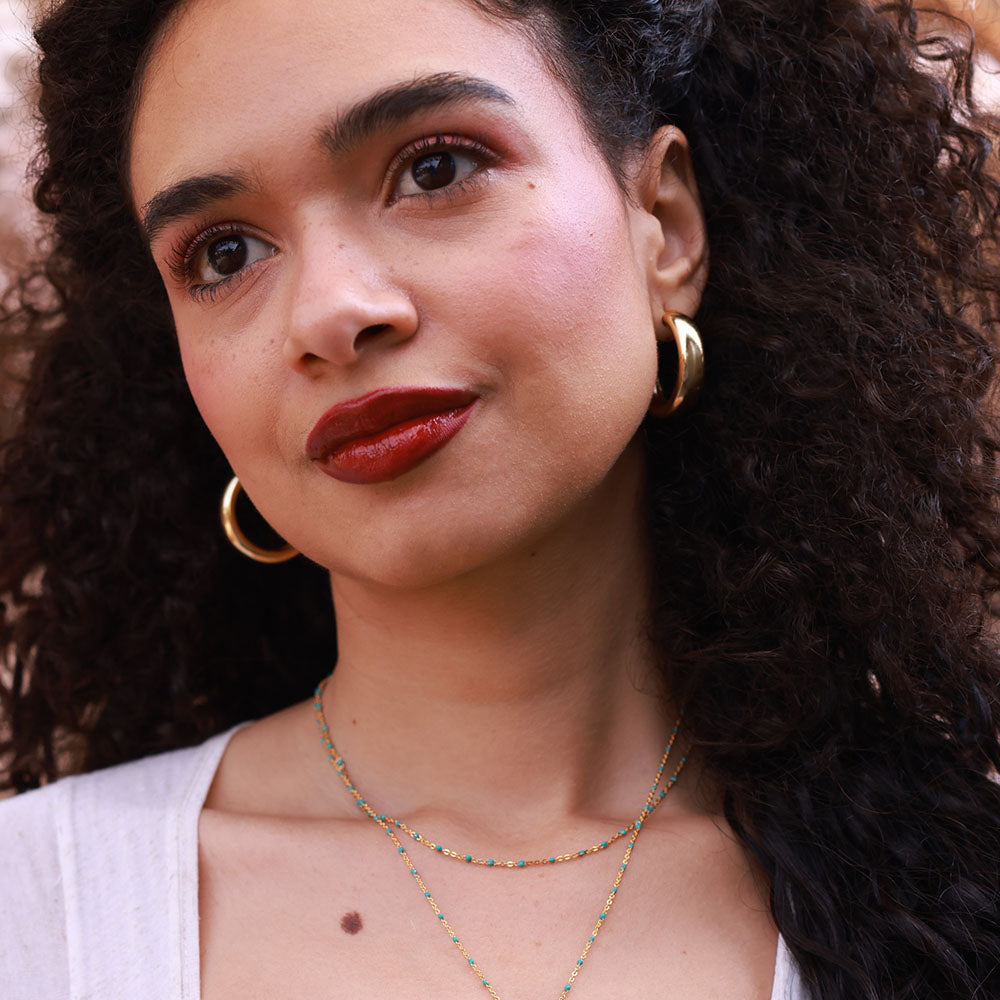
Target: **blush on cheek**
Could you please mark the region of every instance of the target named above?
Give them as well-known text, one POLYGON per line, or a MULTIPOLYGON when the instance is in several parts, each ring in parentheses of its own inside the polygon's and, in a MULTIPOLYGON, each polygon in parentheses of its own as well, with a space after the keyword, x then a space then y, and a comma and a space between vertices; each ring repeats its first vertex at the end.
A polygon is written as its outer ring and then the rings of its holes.
POLYGON ((221 377, 220 366, 210 354, 204 355, 186 348, 182 338, 181 343, 181 356, 184 373, 188 388, 203 419, 215 437, 213 411, 217 408, 222 408, 224 404, 221 399, 222 387, 225 383, 221 377))
POLYGON ((588 210, 575 203, 543 207, 518 219, 490 243, 489 266, 464 258, 454 262, 462 272, 454 286, 475 288, 474 304, 481 312, 478 322, 471 315, 462 329, 466 339, 481 331, 475 352, 497 370, 525 437, 517 464, 547 470, 541 478, 547 483, 577 475, 584 484, 602 478, 625 450, 648 409, 655 373, 656 344, 646 287, 632 250, 626 217, 615 201, 588 210), (540 449, 548 457, 534 462, 532 448, 540 449), (482 314, 492 318, 489 324, 482 323, 482 314))
POLYGON ((582 171, 577 183, 562 183, 549 189, 544 183, 533 195, 528 195, 526 210, 516 225, 510 226, 507 250, 509 266, 516 270, 518 261, 526 262, 550 295, 564 295, 567 301, 580 300, 587 292, 599 298, 603 292, 614 292, 634 283, 636 263, 631 247, 628 217, 621 193, 602 164, 600 168, 582 171))
POLYGON ((239 364, 229 351, 195 350, 186 347, 182 338, 181 343, 182 363, 188 388, 204 423, 234 468, 239 467, 244 453, 248 454, 260 436, 260 428, 269 425, 266 410, 267 394, 259 391, 254 387, 260 378, 260 373, 251 369, 249 365, 239 364))
MULTIPOLYGON (((504 287, 492 290, 495 298, 508 304, 508 308, 544 330, 549 352, 570 352, 577 356, 593 353, 595 363, 606 364, 609 350, 627 353, 629 333, 654 343, 644 282, 631 245, 629 228, 617 192, 602 198, 600 191, 595 200, 543 205, 540 210, 511 227, 504 242, 495 245, 490 271, 504 287)), ((483 284, 482 271, 477 278, 469 278, 483 284)))

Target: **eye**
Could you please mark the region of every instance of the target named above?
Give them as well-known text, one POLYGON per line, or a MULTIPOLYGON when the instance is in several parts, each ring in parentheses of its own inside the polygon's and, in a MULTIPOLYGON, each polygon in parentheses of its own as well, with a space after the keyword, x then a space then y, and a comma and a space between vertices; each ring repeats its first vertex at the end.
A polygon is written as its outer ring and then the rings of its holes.
POLYGON ((479 159, 467 153, 445 148, 423 153, 413 158, 409 165, 400 176, 397 190, 398 196, 403 197, 439 190, 465 178, 477 170, 481 165, 479 159))
POLYGON ((411 143, 397 153, 387 169, 390 185, 389 203, 418 196, 431 201, 439 195, 445 198, 468 191, 475 185, 488 179, 491 168, 499 164, 502 158, 484 141, 467 135, 450 135, 439 132, 433 135, 426 135, 411 143))
POLYGON ((191 256, 189 266, 192 280, 197 283, 208 284, 232 277, 250 264, 273 255, 276 249, 268 243, 257 237, 237 232, 228 232, 206 240, 191 256))

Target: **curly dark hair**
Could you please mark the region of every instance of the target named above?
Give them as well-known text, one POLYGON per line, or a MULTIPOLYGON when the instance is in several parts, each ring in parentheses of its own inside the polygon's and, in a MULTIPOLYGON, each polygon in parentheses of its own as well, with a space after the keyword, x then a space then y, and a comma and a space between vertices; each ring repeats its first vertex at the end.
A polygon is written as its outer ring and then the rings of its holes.
MULTIPOLYGON (((1000 124, 974 105, 968 33, 922 37, 910 2, 874 7, 857 0, 472 0, 485 12, 531 33, 578 96, 589 130, 614 170, 664 122, 689 135, 706 216, 713 266, 698 319, 711 358, 698 408, 645 427, 655 562, 654 635, 670 689, 686 700, 687 733, 723 792, 726 819, 770 881, 772 913, 817 1000, 962 1000, 1000 997, 1000 666, 990 614, 1000 575, 994 346, 1000 322, 1000 192, 991 145, 1000 124)), ((56 777, 179 746, 307 696, 335 642, 326 574, 302 559, 276 568, 251 566, 223 542, 214 511, 230 469, 198 417, 183 381, 166 297, 129 207, 122 169, 136 81, 149 47, 176 0, 67 0, 39 25, 43 150, 34 197, 54 225, 45 260, 14 289, 2 319, 7 362, 31 352, 30 374, 19 390, 18 427, 0 452, 0 627, 7 656, 0 686, 5 787, 21 790, 56 777)))

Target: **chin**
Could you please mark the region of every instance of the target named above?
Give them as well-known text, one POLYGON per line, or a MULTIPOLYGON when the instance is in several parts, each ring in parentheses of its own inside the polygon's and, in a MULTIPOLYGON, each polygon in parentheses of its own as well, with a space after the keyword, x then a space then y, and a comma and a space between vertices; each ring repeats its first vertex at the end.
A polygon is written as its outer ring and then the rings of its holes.
POLYGON ((379 587, 403 590, 420 590, 464 583, 474 576, 515 566, 530 557, 558 521, 558 516, 539 518, 508 504, 490 518, 481 511, 451 505, 433 515, 410 518, 393 518, 389 526, 368 522, 353 534, 348 547, 334 551, 304 551, 329 570, 334 578, 341 577, 379 587))
POLYGON ((333 577, 343 577, 376 587, 403 590, 421 590, 446 586, 506 561, 512 555, 511 548, 502 544, 499 534, 487 533, 482 525, 472 532, 455 531, 455 524, 439 523, 437 532, 398 528, 379 537, 370 539, 370 544, 353 545, 350 553, 338 553, 327 560, 318 560, 329 569, 333 577))
MULTIPOLYGON (((432 489, 415 480, 411 489, 390 488, 373 495, 365 508, 351 511, 349 534, 332 533, 297 547, 338 577, 395 589, 425 589, 456 583, 471 585, 473 576, 485 581, 491 574, 523 576, 545 551, 567 557, 614 523, 633 522, 636 498, 643 488, 643 450, 633 441, 621 454, 599 457, 591 469, 575 458, 570 468, 523 468, 509 462, 503 475, 492 469, 463 470, 432 489)), ((311 523, 332 523, 321 517, 311 523)))

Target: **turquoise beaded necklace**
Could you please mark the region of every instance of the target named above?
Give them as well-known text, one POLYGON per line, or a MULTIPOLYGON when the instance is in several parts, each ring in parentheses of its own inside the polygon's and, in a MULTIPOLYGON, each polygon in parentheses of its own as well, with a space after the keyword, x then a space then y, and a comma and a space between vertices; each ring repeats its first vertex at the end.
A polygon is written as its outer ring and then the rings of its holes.
POLYGON ((628 843, 611 888, 589 937, 560 994, 559 1000, 564 1000, 570 992, 599 933, 610 913, 626 871, 636 842, 644 823, 674 785, 688 758, 681 756, 674 774, 667 778, 663 789, 664 773, 679 730, 680 718, 675 723, 657 770, 654 782, 636 820, 599 844, 570 853, 530 860, 524 859, 501 861, 477 858, 470 854, 454 851, 424 838, 401 821, 374 810, 349 778, 344 759, 336 749, 324 714, 323 695, 329 676, 316 687, 313 706, 320 734, 328 759, 364 814, 387 834, 422 892, 436 918, 457 948, 477 980, 494 1000, 502 999, 466 948, 438 906, 422 877, 399 838, 397 830, 405 834, 413 841, 431 849, 437 854, 467 863, 493 868, 517 868, 566 862, 604 850, 620 838, 628 836, 628 843))

